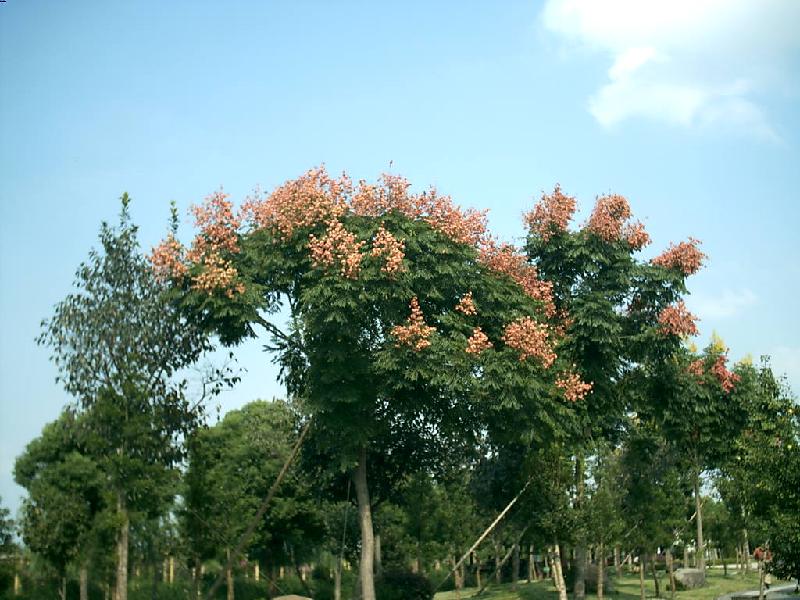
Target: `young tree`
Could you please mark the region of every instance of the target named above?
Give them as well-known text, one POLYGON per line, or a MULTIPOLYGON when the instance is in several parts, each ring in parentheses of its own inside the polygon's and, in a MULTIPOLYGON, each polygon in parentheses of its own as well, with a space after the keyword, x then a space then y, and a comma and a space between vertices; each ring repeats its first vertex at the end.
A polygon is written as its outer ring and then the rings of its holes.
POLYGON ((490 423, 525 421, 529 435, 545 434, 569 408, 568 403, 583 395, 581 384, 557 358, 554 349, 557 333, 548 323, 549 287, 515 252, 487 241, 482 214, 462 211, 434 191, 413 195, 406 180, 386 175, 378 186, 362 182, 355 187, 346 176, 335 180, 319 168, 278 188, 270 196, 245 203, 244 216, 236 215, 224 194, 216 194, 195 211, 200 231, 188 251, 172 235, 152 254, 156 270, 174 282, 176 302, 198 323, 217 333, 225 343, 236 343, 262 327, 270 334, 289 394, 300 399, 315 421, 315 434, 340 451, 338 464, 351 472, 358 504, 362 543, 360 574, 365 600, 374 600, 372 515, 367 473, 369 453, 383 450, 374 445, 396 427, 413 434, 421 447, 437 436, 466 443, 490 427, 498 436, 509 430, 490 423), (289 324, 282 329, 266 317, 288 307, 289 324), (567 393, 552 385, 560 377, 567 393))
POLYGON ((104 477, 98 465, 82 453, 77 424, 73 415, 67 412, 56 421, 45 426, 41 436, 29 443, 24 453, 17 458, 14 471, 15 481, 27 490, 29 495, 23 502, 21 528, 23 539, 28 547, 52 565, 61 580, 60 589, 62 600, 66 600, 66 569, 71 563, 79 567, 81 600, 87 599, 89 559, 97 550, 94 546, 102 537, 102 530, 107 522, 102 515, 107 509, 107 499, 104 492, 104 477))
MULTIPOLYGON (((258 508, 296 440, 298 416, 284 401, 255 401, 226 414, 223 420, 213 427, 198 431, 189 441, 189 467, 185 476, 184 504, 182 512, 183 529, 195 561, 216 557, 225 563, 258 508)), ((243 555, 234 557, 237 563, 247 558, 269 563, 276 568, 285 565, 295 567, 313 555, 314 548, 324 534, 323 514, 315 501, 311 480, 295 468, 289 475, 243 555)), ((233 574, 227 572, 228 598, 234 598, 233 574)))
MULTIPOLYGON (((574 446, 576 490, 574 508, 579 514, 585 510, 586 457, 595 443, 606 441, 614 443, 621 433, 623 420, 632 400, 623 394, 619 384, 626 374, 650 357, 660 359, 674 347, 674 334, 696 333, 696 328, 679 297, 686 292, 685 277, 699 270, 704 257, 694 240, 670 247, 665 253, 649 262, 637 260, 637 253, 651 241, 641 222, 633 221, 629 202, 619 194, 599 197, 587 222, 577 229, 569 228, 577 203, 557 186, 551 194, 544 194, 525 219, 529 229, 527 245, 528 257, 546 280, 553 284, 554 309, 565 316, 566 329, 561 351, 564 357, 575 364, 576 373, 591 384, 591 400, 579 405, 579 424, 574 446)), ((586 530, 580 525, 588 520, 581 517, 576 533, 575 599, 585 598, 586 530)))
POLYGON ((728 493, 722 496, 733 510, 745 514, 745 526, 755 529, 754 522, 761 523, 763 531, 757 540, 760 545, 768 545, 774 557, 769 567, 779 576, 785 578, 800 578, 800 527, 797 516, 800 512, 800 411, 785 382, 775 377, 766 359, 757 368, 744 364, 737 370, 744 380, 752 380, 751 392, 747 398, 748 415, 746 424, 733 444, 733 451, 723 466, 721 487, 728 493), (733 488, 737 494, 730 493, 733 488))
POLYGON ((10 511, 6 507, 2 505, 2 499, 0 496, 0 555, 3 557, 0 560, 0 594, 4 593, 13 586, 14 576, 18 550, 14 541, 15 522, 10 518, 10 511))
POLYGON ((647 389, 651 400, 649 412, 654 415, 664 435, 672 444, 674 451, 680 456, 692 482, 695 501, 695 513, 698 569, 705 569, 705 552, 701 495, 701 476, 704 471, 721 467, 732 453, 735 441, 745 424, 747 415, 746 399, 752 388, 752 376, 744 366, 738 366, 733 373, 726 368, 726 350, 719 340, 715 340, 698 356, 683 348, 673 356, 672 360, 663 361, 656 365, 654 374, 647 389))
POLYGON ((42 323, 43 330, 37 341, 49 347, 65 389, 75 397, 78 408, 86 414, 86 446, 99 465, 116 497, 119 526, 117 545, 117 600, 127 600, 128 543, 131 511, 153 511, 163 505, 161 496, 172 487, 166 484, 176 476, 170 469, 182 456, 178 439, 195 425, 199 408, 191 405, 184 394, 185 382, 175 381, 178 370, 194 362, 209 346, 207 336, 183 318, 165 299, 149 264, 139 249, 136 226, 130 220, 128 194, 124 194, 118 227, 101 224, 99 238, 101 249, 90 251, 88 260, 78 268, 74 284, 76 290, 56 305, 53 316, 42 323))

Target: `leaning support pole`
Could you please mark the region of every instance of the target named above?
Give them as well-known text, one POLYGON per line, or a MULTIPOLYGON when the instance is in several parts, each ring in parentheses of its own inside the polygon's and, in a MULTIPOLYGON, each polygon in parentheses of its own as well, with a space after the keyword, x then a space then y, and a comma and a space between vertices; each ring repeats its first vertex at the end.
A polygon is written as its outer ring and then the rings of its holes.
POLYGON ((444 584, 456 571, 461 565, 489 534, 528 488, 533 478, 531 476, 522 489, 508 504, 503 510, 460 559, 446 576, 439 584, 434 591, 438 591, 444 584))
POLYGON ((240 555, 265 513, 276 492, 285 476, 298 454, 301 446, 313 420, 310 418, 303 428, 299 437, 286 460, 282 468, 264 500, 234 549, 230 554, 225 568, 221 572, 210 589, 205 596, 205 600, 211 600, 224 579, 225 575, 231 568, 236 557, 240 555))
POLYGON ((529 525, 527 525, 518 536, 516 542, 510 548, 501 561, 496 567, 495 571, 492 573, 491 577, 487 578, 482 587, 471 597, 474 598, 480 596, 489 585, 492 579, 501 568, 502 568, 512 555, 514 548, 523 538, 529 527, 529 525))

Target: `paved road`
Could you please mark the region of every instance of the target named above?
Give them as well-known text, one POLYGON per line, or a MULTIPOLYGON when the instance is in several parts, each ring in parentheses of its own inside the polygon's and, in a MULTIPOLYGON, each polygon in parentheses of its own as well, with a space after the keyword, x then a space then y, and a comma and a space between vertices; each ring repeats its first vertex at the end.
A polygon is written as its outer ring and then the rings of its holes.
MULTIPOLYGON (((797 588, 796 584, 786 584, 779 586, 772 586, 766 593, 766 598, 769 600, 775 600, 784 597, 782 593, 788 594, 792 592, 797 588)), ((753 591, 745 591, 735 592, 718 597, 717 600, 743 600, 760 597, 758 589, 753 591)))

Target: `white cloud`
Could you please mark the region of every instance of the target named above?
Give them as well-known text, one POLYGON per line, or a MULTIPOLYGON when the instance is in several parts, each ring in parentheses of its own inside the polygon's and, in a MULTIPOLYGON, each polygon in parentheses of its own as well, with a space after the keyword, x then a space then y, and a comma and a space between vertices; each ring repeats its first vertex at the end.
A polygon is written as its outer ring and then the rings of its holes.
POLYGON ((711 295, 699 293, 693 294, 687 298, 687 307, 702 320, 711 319, 722 319, 732 317, 740 313, 757 302, 757 296, 752 290, 746 288, 739 290, 733 290, 727 289, 716 295, 711 295))
POLYGON ((547 0, 542 13, 542 24, 570 45, 609 55, 608 81, 589 98, 589 110, 601 125, 609 128, 631 117, 647 118, 689 127, 731 128, 768 139, 778 139, 758 102, 759 97, 781 88, 789 77, 788 60, 792 51, 800 46, 797 24, 800 20, 800 0, 547 0))

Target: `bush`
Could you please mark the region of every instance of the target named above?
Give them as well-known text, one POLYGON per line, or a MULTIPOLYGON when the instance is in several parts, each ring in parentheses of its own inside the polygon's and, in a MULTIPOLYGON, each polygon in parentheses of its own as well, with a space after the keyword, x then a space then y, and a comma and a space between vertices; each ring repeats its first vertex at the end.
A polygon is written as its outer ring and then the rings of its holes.
POLYGON ((432 600, 434 593, 432 584, 428 578, 421 574, 404 571, 388 571, 376 582, 376 596, 382 600, 432 600))

